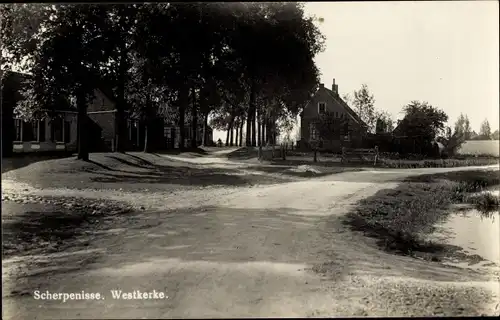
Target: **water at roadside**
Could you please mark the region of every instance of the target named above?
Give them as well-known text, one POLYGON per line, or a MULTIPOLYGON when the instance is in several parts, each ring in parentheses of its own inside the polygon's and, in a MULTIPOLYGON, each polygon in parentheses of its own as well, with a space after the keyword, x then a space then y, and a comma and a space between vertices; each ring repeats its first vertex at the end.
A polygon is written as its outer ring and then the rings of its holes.
MULTIPOLYGON (((443 244, 460 247, 464 253, 470 256, 478 256, 485 260, 478 263, 474 263, 475 266, 493 266, 497 269, 500 268, 500 216, 498 211, 486 214, 471 208, 464 211, 462 210, 454 212, 442 223, 437 227, 437 231, 433 234, 432 238, 443 244)), ((498 197, 500 194, 498 187, 483 191, 498 197)), ((471 263, 460 263, 456 260, 454 264, 458 264, 464 266, 471 267, 471 263)))

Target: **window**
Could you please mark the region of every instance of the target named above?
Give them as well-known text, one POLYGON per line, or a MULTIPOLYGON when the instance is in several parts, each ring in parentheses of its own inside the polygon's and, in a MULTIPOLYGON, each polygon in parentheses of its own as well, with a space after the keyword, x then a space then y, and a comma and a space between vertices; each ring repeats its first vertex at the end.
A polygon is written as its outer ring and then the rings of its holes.
POLYGON ((64 142, 66 143, 70 143, 71 141, 71 122, 69 121, 64 121, 64 142))
POLYGON ((319 133, 316 128, 314 124, 310 124, 310 140, 313 141, 319 140, 319 133))
POLYGON ((64 139, 64 134, 63 119, 61 118, 53 118, 51 122, 51 140, 54 142, 64 142, 63 137, 64 139))
POLYGON ((39 129, 38 130, 38 141, 41 142, 45 142, 45 131, 46 133, 45 122, 46 124, 45 120, 36 121, 38 122, 39 129))
POLYGON ((339 112, 335 112, 335 117, 338 118, 339 118, 339 112))
POLYGON ((326 103, 324 102, 319 102, 318 105, 318 113, 325 113, 326 111, 326 103))
POLYGON ((101 101, 101 106, 105 106, 105 98, 102 98, 101 101))
POLYGON ((22 133, 23 141, 26 142, 30 142, 37 141, 37 135, 38 129, 37 122, 23 122, 22 127, 22 133))
POLYGON ((22 141, 22 120, 18 119, 16 119, 14 120, 15 130, 15 137, 14 141, 22 141))

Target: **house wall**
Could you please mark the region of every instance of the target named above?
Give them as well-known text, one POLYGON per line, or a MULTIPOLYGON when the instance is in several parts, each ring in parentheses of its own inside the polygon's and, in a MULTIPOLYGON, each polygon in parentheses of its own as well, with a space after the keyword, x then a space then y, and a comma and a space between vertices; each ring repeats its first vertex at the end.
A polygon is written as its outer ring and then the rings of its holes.
MULTIPOLYGON (((361 127, 351 116, 340 102, 333 98, 329 92, 323 87, 318 90, 304 110, 301 116, 300 123, 301 146, 305 148, 310 148, 310 142, 311 138, 310 133, 310 125, 319 119, 319 108, 318 104, 323 101, 326 105, 326 111, 338 116, 339 123, 346 118, 348 121, 349 140, 345 140, 339 129, 338 139, 334 139, 333 141, 323 141, 323 148, 339 152, 342 146, 350 146, 355 139, 360 139, 362 135, 361 127)), ((338 99, 342 99, 339 96, 338 99)))
POLYGON ((51 128, 50 119, 46 118, 47 119, 40 120, 39 125, 45 128, 44 141, 29 141, 31 142, 23 141, 13 141, 13 152, 17 153, 32 152, 62 151, 77 151, 77 117, 76 113, 65 113, 64 117, 64 121, 70 121, 70 140, 68 143, 51 141, 51 128))
POLYGON ((115 136, 116 120, 116 108, 115 103, 111 100, 99 90, 95 90, 94 94, 95 96, 93 100, 89 105, 87 111, 89 117, 97 126, 101 128, 100 137, 98 138, 103 138, 103 142, 106 148, 112 151, 114 143, 115 136))

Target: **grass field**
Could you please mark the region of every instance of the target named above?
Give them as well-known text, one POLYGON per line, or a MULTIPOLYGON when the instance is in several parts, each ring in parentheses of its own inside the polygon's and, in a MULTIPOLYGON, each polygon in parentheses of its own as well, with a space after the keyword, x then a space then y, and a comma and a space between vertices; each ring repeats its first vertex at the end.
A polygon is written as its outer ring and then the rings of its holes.
POLYGON ((500 142, 499 140, 485 140, 481 141, 466 141, 459 151, 460 154, 467 155, 488 155, 499 156, 499 152, 500 142))

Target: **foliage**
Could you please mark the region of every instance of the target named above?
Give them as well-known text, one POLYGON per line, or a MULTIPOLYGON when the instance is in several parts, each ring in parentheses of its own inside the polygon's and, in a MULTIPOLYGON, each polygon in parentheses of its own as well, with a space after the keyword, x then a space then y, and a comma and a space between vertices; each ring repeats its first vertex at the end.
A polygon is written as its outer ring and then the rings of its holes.
POLYGON ((376 124, 375 133, 388 133, 393 131, 394 129, 394 122, 390 114, 386 111, 375 111, 376 124))
POLYGON ((370 93, 367 85, 363 84, 359 90, 354 92, 354 97, 352 102, 354 109, 362 120, 368 125, 368 132, 374 132, 376 123, 377 115, 376 115, 374 106, 375 100, 373 94, 370 93))
POLYGON ((494 131, 491 135, 491 139, 494 140, 499 140, 500 138, 499 130, 498 129, 494 131))
POLYGON ((456 122, 455 121, 454 129, 458 134, 463 135, 465 140, 469 140, 471 138, 472 134, 472 129, 471 129, 469 120, 467 115, 460 114, 460 115, 456 122))
POLYGON ((419 136, 427 140, 434 140, 439 134, 443 133, 448 117, 445 112, 425 102, 413 101, 404 107, 405 115, 400 124, 400 129, 403 134, 408 136, 415 137, 419 136))
POLYGON ((340 138, 340 132, 342 125, 338 118, 336 118, 333 112, 326 111, 325 113, 321 114, 318 118, 317 122, 314 124, 319 136, 320 140, 325 141, 330 141, 340 138))
POLYGON ((491 130, 489 122, 486 118, 481 124, 478 140, 490 140, 491 138, 491 130))
MULTIPOLYGON (((10 68, 24 61, 24 67, 32 76, 23 101, 18 104, 17 111, 26 118, 37 116, 45 109, 52 109, 63 100, 73 101, 70 107, 76 108, 83 123, 88 103, 92 100, 95 89, 104 86, 111 89, 117 102, 118 118, 118 136, 123 135, 124 111, 133 111, 146 121, 159 115, 171 119, 176 116, 183 140, 186 113, 189 109, 193 120, 199 111, 205 123, 211 113, 215 127, 231 128, 247 120, 247 143, 255 143, 255 127, 249 126, 258 119, 286 131, 292 125, 292 120, 302 109, 313 94, 318 83, 319 72, 314 62, 315 55, 323 49, 324 39, 312 18, 305 17, 302 3, 238 3, 232 4, 214 3, 179 3, 153 3, 118 5, 76 4, 30 4, 1 6, 2 24, 0 33, 7 64, 10 68)), ((86 149, 83 140, 79 149, 86 149)))

